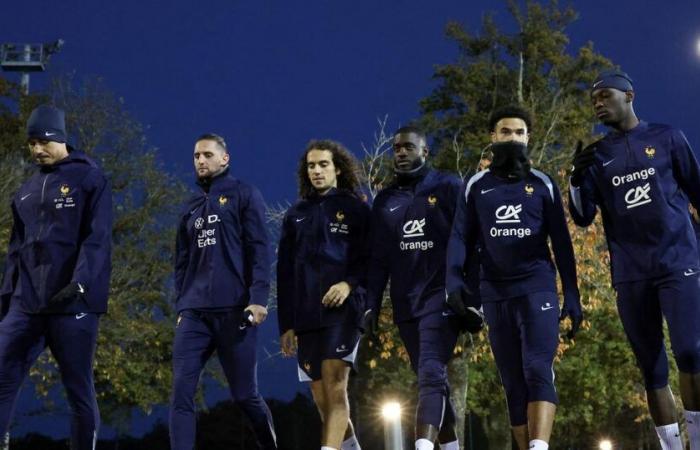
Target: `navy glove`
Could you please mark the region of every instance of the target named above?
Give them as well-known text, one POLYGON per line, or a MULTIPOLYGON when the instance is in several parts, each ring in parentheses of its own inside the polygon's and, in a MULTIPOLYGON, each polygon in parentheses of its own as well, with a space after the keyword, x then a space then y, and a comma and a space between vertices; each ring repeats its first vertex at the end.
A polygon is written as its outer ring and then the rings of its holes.
POLYGON ((582 307, 581 307, 579 295, 571 296, 566 296, 565 294, 564 302, 559 320, 561 321, 568 317, 571 319, 571 329, 566 335, 568 339, 573 339, 578 331, 583 319, 582 307))
POLYGON ((75 300, 82 299, 86 293, 86 291, 83 285, 77 282, 71 282, 52 297, 49 301, 49 306, 60 306, 68 304, 74 302, 75 300))
POLYGON ((378 313, 373 311, 374 310, 368 309, 364 314, 362 321, 362 326, 364 331, 368 336, 373 337, 375 336, 378 330, 379 326, 379 318, 378 313))
POLYGON ((447 295, 446 303, 459 318, 462 325, 465 330, 473 334, 478 332, 483 328, 484 324, 483 315, 481 311, 472 306, 468 306, 466 302, 469 293, 464 289, 460 289, 447 295))
POLYGON ((579 187, 583 180, 583 174, 587 168, 591 166, 595 161, 595 147, 588 147, 583 150, 583 142, 578 141, 572 162, 571 185, 575 187, 579 187))

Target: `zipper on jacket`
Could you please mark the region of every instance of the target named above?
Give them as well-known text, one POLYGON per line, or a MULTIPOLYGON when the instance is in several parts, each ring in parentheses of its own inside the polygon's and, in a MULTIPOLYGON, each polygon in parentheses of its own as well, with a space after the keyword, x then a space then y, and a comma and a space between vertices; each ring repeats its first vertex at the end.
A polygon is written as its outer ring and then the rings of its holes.
POLYGON ((48 172, 43 179, 42 187, 39 208, 39 224, 40 222, 39 230, 37 234, 36 239, 38 241, 44 228, 44 224, 43 219, 45 214, 43 206, 44 202, 46 184, 49 176, 48 172))

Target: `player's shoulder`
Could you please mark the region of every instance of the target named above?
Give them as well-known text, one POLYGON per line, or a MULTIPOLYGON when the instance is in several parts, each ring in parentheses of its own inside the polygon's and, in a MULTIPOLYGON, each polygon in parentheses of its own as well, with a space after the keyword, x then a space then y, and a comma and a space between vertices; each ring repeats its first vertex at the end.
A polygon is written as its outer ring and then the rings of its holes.
POLYGON ((470 177, 464 183, 464 189, 466 196, 471 191, 475 189, 491 177, 490 169, 484 169, 474 174, 470 177))
POLYGON ((551 199, 554 200, 555 196, 554 193, 558 188, 552 177, 548 174, 535 168, 531 168, 530 171, 529 181, 535 184, 540 185, 545 188, 551 199))

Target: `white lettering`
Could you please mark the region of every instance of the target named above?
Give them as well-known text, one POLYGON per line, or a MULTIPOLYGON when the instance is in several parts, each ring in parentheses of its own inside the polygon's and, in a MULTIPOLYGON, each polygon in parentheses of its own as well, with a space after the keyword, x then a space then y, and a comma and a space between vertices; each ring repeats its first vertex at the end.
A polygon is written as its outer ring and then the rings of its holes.
POLYGON ((435 243, 431 240, 432 241, 420 241, 408 242, 400 241, 400 248, 402 251, 413 250, 420 250, 425 251, 433 248, 435 243))
POLYGON ((490 230, 490 235, 493 237, 512 237, 523 238, 526 236, 531 236, 532 232, 530 228, 500 228, 492 227, 490 230))
POLYGON ((617 187, 627 183, 639 180, 647 180, 650 176, 654 176, 656 173, 655 168, 651 167, 649 168, 634 172, 624 175, 617 176, 613 176, 611 180, 612 184, 617 187))
POLYGON ((522 212, 522 204, 517 205, 503 205, 498 208, 495 213, 496 219, 496 223, 520 223, 519 213, 522 212))

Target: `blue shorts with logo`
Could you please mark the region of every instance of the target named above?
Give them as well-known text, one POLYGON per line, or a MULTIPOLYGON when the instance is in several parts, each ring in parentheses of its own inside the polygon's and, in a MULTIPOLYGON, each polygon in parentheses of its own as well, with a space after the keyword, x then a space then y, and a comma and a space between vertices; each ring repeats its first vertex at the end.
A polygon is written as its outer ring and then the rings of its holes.
POLYGON ((559 340, 559 302, 556 292, 539 292, 482 304, 488 330, 491 347, 504 388, 512 427, 527 424, 527 403, 537 401, 545 401, 556 404, 558 400, 554 384, 553 363, 559 340))
POLYGON ((355 324, 346 323, 301 333, 297 335, 297 344, 298 374, 300 382, 321 380, 321 365, 324 360, 340 359, 346 362, 355 370, 355 362, 361 333, 355 324))
POLYGON ((672 350, 678 367, 681 372, 692 374, 700 373, 700 270, 693 268, 652 279, 616 284, 618 310, 624 329, 643 375, 647 391, 662 388, 668 384, 668 360, 664 344, 663 325, 663 318, 667 320, 672 350))

